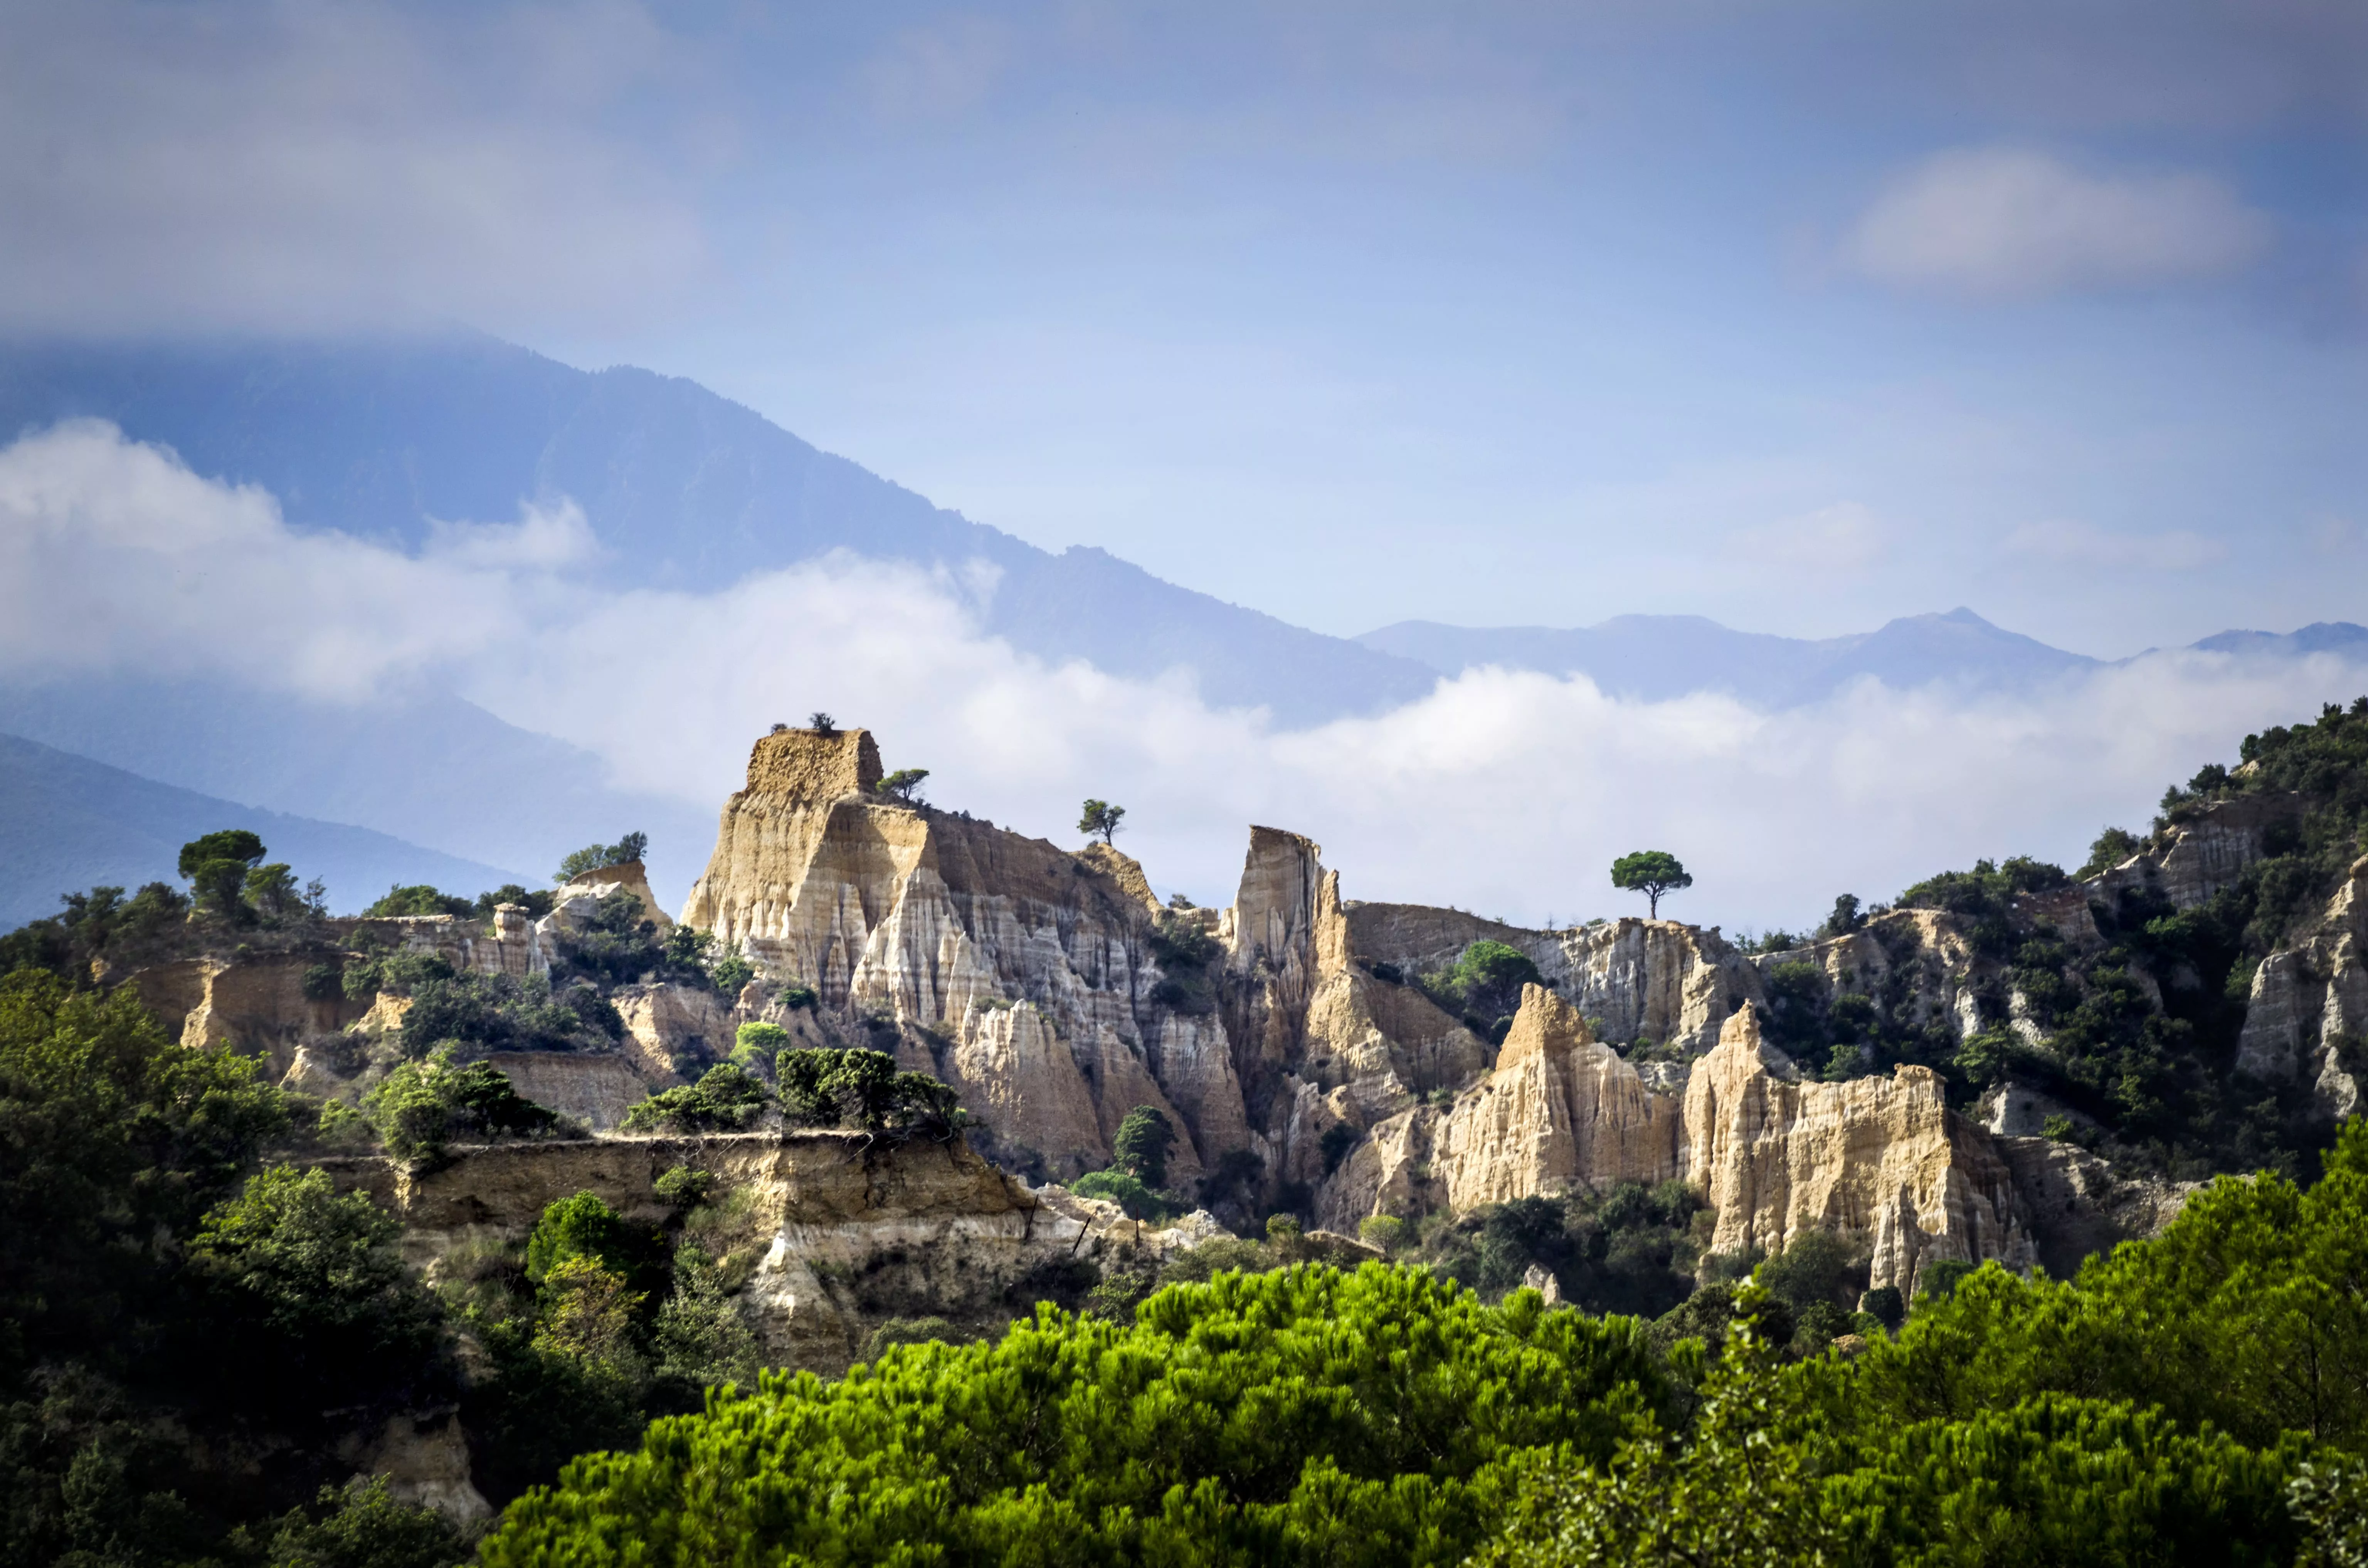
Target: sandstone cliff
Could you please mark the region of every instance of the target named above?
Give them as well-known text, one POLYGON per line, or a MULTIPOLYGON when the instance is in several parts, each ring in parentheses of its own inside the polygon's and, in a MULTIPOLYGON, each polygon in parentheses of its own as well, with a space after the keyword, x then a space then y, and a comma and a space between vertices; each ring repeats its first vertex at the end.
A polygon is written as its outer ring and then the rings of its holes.
MULTIPOLYGON (((1810 1227, 1855 1236, 1875 1256, 1878 1281, 1908 1282, 1933 1257, 2032 1259, 2048 1225, 2020 1197, 2000 1140, 1950 1111, 1930 1073, 1808 1083, 1759 1038, 1762 1017, 1811 975, 1816 1006, 1860 995, 1890 1025, 1954 1040, 1981 1027, 1996 972, 1950 915, 1906 910, 1792 952, 1747 956, 1711 929, 1629 918, 1557 931, 1529 931, 1451 910, 1348 901, 1312 840, 1275 827, 1252 828, 1236 899, 1224 911, 1160 911, 1139 865, 1102 845, 1075 853, 964 817, 880 799, 878 752, 868 733, 787 731, 760 740, 682 920, 716 930, 758 962, 769 983, 810 984, 822 999, 808 1026, 830 1040, 879 1043, 957 1086, 1004 1163, 1042 1176, 1099 1168, 1125 1110, 1141 1103, 1167 1112, 1186 1136, 1173 1161, 1179 1185, 1224 1165, 1242 1220, 1291 1201, 1345 1231, 1365 1215, 1461 1209, 1579 1185, 1684 1179, 1710 1197, 1720 1250, 1772 1249, 1810 1227), (1486 937, 1529 953, 1547 985, 1528 991, 1504 1045, 1492 1049, 1412 983, 1486 937)), ((2218 876, 2255 828, 2229 828, 2181 860, 2218 876)), ((2021 1162, 2058 1197, 2071 1188, 2032 1155, 2021 1162)), ((2077 938, 2086 894, 2057 912, 2077 938)))
POLYGON ((2237 1062, 2240 1069, 2271 1085, 2305 1085, 2325 1115, 2339 1118, 2359 1113, 2368 1078, 2368 857, 2355 862, 2319 918, 2287 949, 2269 955, 2255 971, 2237 1062))
POLYGON ((1112 1206, 1076 1200, 1054 1189, 1036 1193, 957 1143, 893 1142, 846 1131, 541 1142, 456 1150, 432 1172, 374 1157, 324 1162, 343 1189, 364 1191, 403 1222, 405 1255, 432 1278, 462 1243, 522 1242, 548 1204, 586 1190, 633 1220, 655 1226, 673 1217, 652 1186, 662 1172, 684 1165, 713 1175, 725 1223, 701 1235, 746 1281, 739 1298, 770 1363, 841 1374, 876 1325, 891 1316, 936 1315, 986 1331, 1028 1310, 1050 1280, 1087 1265, 1148 1259, 1212 1233, 1204 1216, 1178 1230, 1153 1231, 1124 1220, 1112 1206))

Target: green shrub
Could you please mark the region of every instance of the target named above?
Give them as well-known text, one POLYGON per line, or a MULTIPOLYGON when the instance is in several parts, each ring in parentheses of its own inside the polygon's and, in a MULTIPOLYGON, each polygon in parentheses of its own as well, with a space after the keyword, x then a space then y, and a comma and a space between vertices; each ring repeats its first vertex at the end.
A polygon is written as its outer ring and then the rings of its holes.
POLYGON ((435 1050, 426 1060, 400 1063, 363 1098, 361 1108, 392 1154, 403 1159, 437 1160, 450 1142, 468 1137, 540 1136, 558 1129, 557 1114, 518 1095, 507 1075, 486 1062, 459 1063, 450 1045, 435 1050))
POLYGON ((564 885, 593 871, 640 861, 645 854, 648 841, 646 834, 632 831, 613 845, 594 845, 572 853, 564 858, 555 880, 564 885))
POLYGON ((712 1173, 685 1165, 677 1165, 669 1168, 655 1179, 653 1186, 655 1195, 670 1206, 678 1210, 689 1210, 705 1201, 713 1185, 712 1173))
POLYGON ((389 1408, 429 1396, 439 1365, 440 1312, 395 1252, 402 1227, 360 1193, 338 1194, 327 1172, 276 1165, 250 1179, 237 1197, 208 1213, 190 1244, 190 1269, 202 1299, 198 1312, 182 1325, 203 1352, 191 1363, 244 1383, 262 1365, 272 1370, 255 1391, 282 1420, 309 1426, 324 1409, 368 1404, 389 1408))
POLYGON ((696 1084, 666 1090, 629 1108, 622 1124, 627 1131, 707 1131, 740 1130, 751 1124, 774 1100, 766 1085, 735 1063, 728 1062, 709 1069, 696 1084))
POLYGON ((765 1374, 759 1393, 655 1425, 638 1453, 577 1460, 554 1492, 521 1498, 483 1550, 485 1567, 605 1557, 602 1541, 630 1541, 655 1562, 685 1553, 746 1561, 1097 1562, 1452 1563, 1494 1528, 1508 1484, 1522 1460, 1563 1446, 1586 1460, 1607 1457, 1624 1424, 1659 1405, 1661 1381, 1634 1324, 1540 1311, 1533 1295, 1497 1310, 1419 1272, 1370 1265, 1353 1276, 1315 1266, 1159 1291, 1125 1324, 1041 1308, 993 1345, 900 1345, 834 1384, 805 1374, 765 1374), (1419 1353, 1424 1372, 1407 1377, 1407 1352, 1419 1353))
POLYGON ((464 918, 477 915, 477 902, 469 899, 444 894, 429 884, 394 885, 387 892, 362 911, 364 917, 409 917, 448 915, 464 918))
POLYGON ((1069 1184, 1069 1190, 1079 1196, 1118 1203, 1131 1219, 1152 1223, 1174 1218, 1185 1212, 1184 1208, 1147 1187, 1142 1180, 1130 1172, 1107 1170, 1085 1174, 1069 1184))
POLYGON ((1113 1139, 1114 1168, 1139 1176, 1144 1184, 1155 1188, 1165 1186, 1167 1156, 1176 1136, 1173 1125, 1162 1112, 1149 1106, 1137 1106, 1127 1111, 1113 1139))
POLYGON ((312 1510, 295 1509, 273 1522, 262 1568, 451 1568, 472 1555, 473 1535, 431 1507, 401 1503, 392 1496, 388 1476, 354 1477, 340 1487, 322 1487, 312 1510))
POLYGON ((823 1128, 844 1126, 869 1131, 951 1138, 965 1121, 952 1089, 926 1074, 896 1070, 894 1057, 874 1050, 797 1050, 781 1052, 773 1064, 784 1115, 796 1125, 823 1128))

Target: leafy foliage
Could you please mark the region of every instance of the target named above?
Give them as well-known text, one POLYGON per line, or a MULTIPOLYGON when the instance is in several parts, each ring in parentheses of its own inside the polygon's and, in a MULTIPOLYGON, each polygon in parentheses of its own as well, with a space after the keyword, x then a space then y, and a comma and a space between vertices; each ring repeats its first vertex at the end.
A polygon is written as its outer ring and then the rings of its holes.
POLYGON ((1167 1156, 1175 1138, 1175 1129, 1165 1114, 1151 1106, 1136 1106, 1126 1112, 1113 1139, 1113 1156, 1116 1167, 1135 1176, 1151 1187, 1165 1186, 1167 1156))
POLYGON ((1077 1196, 1116 1202, 1130 1218, 1147 1222, 1156 1222, 1178 1217, 1187 1211, 1185 1206, 1154 1189, 1133 1173, 1116 1169, 1087 1173, 1069 1184, 1069 1189, 1077 1196))
MULTIPOLYGON (((624 1035, 623 1018, 594 985, 580 982, 555 990, 544 976, 517 977, 474 970, 455 972, 437 960, 415 960, 409 972, 425 976, 409 983, 413 1005, 404 1015, 401 1038, 405 1054, 417 1059, 443 1044, 456 1044, 467 1051, 599 1050, 611 1045, 624 1035)), ((381 984, 399 974, 381 974, 381 984)))
POLYGON ((1613 886, 1622 890, 1642 892, 1648 896, 1649 917, 1657 918, 1657 900, 1666 893, 1692 886, 1693 879, 1676 857, 1657 849, 1632 853, 1615 859, 1610 872, 1613 886))
POLYGON ((1106 845, 1112 842, 1125 813, 1125 809, 1099 800, 1089 799, 1083 802, 1077 831, 1091 836, 1099 836, 1106 845))
POLYGON ((563 859, 555 881, 564 884, 597 870, 641 861, 646 852, 648 841, 647 835, 637 831, 627 834, 615 845, 593 845, 571 853, 563 859))
POLYGON ((1661 1382, 1633 1324, 1541 1311, 1533 1294, 1496 1310, 1423 1273, 1370 1266, 1354 1275, 1309 1266, 1161 1290, 1126 1325, 1042 1309, 992 1346, 901 1345, 833 1385, 808 1375, 766 1374, 759 1393, 655 1425, 638 1453, 577 1460, 555 1491, 521 1498, 484 1550, 487 1568, 540 1561, 616 1561, 626 1541, 656 1562, 697 1558, 1067 1562, 1454 1563, 1489 1531, 1518 1458, 1563 1447, 1584 1459, 1607 1455, 1624 1423, 1657 1407, 1661 1382))
POLYGON ((882 1051, 860 1050, 800 1050, 780 1052, 773 1064, 783 1114, 794 1124, 817 1128, 849 1127, 871 1132, 951 1138, 965 1120, 952 1088, 924 1074, 897 1071, 893 1057, 882 1051))
POLYGON ((884 798, 907 805, 920 804, 920 788, 931 771, 925 768, 904 768, 889 773, 880 779, 875 787, 875 792, 884 798))
POLYGON ((449 1143, 465 1138, 535 1137, 558 1130, 557 1114, 518 1096, 507 1076, 485 1062, 461 1063, 450 1045, 438 1048, 425 1059, 399 1063, 363 1097, 362 1109, 390 1153, 399 1158, 433 1162, 440 1158, 449 1143))
POLYGON ((1520 1286, 1531 1266, 1542 1267, 1554 1276, 1565 1300, 1589 1312, 1615 1312, 1656 1316, 1685 1300, 1700 1248, 1691 1231, 1702 1200, 1690 1187, 1675 1181, 1649 1187, 1637 1183, 1614 1184, 1599 1193, 1574 1191, 1555 1196, 1533 1196, 1427 1221, 1413 1256, 1491 1298, 1520 1286))
POLYGON ((1469 945, 1452 967, 1420 978, 1419 986, 1441 1007, 1461 1017, 1466 1025, 1494 1043, 1502 1043, 1519 1006, 1523 985, 1543 983, 1542 974, 1530 956, 1506 943, 1483 938, 1469 945))
POLYGON ((593 910, 558 936, 555 944, 564 965, 570 971, 609 985, 634 983, 661 974, 668 966, 668 959, 657 937, 655 921, 646 917, 639 897, 620 888, 597 900, 593 910))
POLYGON ((709 1069, 696 1084, 661 1091, 629 1108, 622 1123, 628 1131, 647 1131, 664 1129, 680 1131, 708 1131, 746 1128, 773 1102, 772 1091, 736 1062, 727 1062, 709 1069))
POLYGON ((397 885, 363 910, 364 917, 373 918, 448 915, 467 918, 478 914, 478 902, 444 893, 428 884, 397 885))
POLYGON ((249 1180, 239 1196, 208 1214, 189 1246, 190 1274, 200 1301, 183 1328, 192 1340, 189 1365, 244 1384, 256 1366, 271 1366, 273 1375, 247 1392, 248 1402, 287 1426, 306 1426, 324 1410, 365 1406, 387 1410, 425 1402, 439 1392, 441 1313, 393 1250, 401 1227, 361 1193, 338 1194, 326 1171, 272 1165, 249 1180))
POLYGON ((94 965, 129 968, 164 957, 191 910, 189 901, 167 883, 150 881, 127 899, 121 887, 103 886, 63 897, 63 913, 36 920, 0 937, 0 976, 26 969, 44 969, 72 986, 86 988, 94 983, 94 965))

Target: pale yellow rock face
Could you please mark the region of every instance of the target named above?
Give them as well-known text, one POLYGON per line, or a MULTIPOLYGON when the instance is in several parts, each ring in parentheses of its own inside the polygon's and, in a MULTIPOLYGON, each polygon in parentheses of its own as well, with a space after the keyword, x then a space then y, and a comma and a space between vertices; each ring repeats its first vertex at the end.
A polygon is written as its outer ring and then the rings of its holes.
POLYGON ((1736 1013, 1713 1051, 1695 1065, 1684 1100, 1686 1176, 1703 1191, 1717 1220, 1712 1245, 1717 1252, 1775 1251, 1804 1232, 1823 1229, 1865 1244, 1873 1252, 1872 1282, 1910 1289, 1920 1267, 1933 1259, 2000 1260, 2026 1267, 2035 1256, 2008 1169, 1988 1137, 1948 1111, 1939 1078, 1927 1069, 1902 1065, 1890 1079, 1862 1078, 1840 1083, 1787 1082, 1764 1057, 1756 1017, 1748 1009, 1736 1013))
POLYGON ((304 995, 303 973, 323 960, 318 954, 269 954, 245 960, 191 959, 139 971, 128 978, 153 1013, 188 1047, 267 1054, 275 1078, 289 1072, 305 1040, 332 1035, 367 1012, 368 1004, 336 995, 317 1000, 304 995))
POLYGON ((517 1094, 599 1134, 616 1131, 632 1107, 656 1091, 681 1082, 673 1073, 644 1077, 626 1056, 613 1054, 536 1051, 493 1053, 487 1062, 509 1078, 517 1094))
POLYGON ((1659 1182, 1679 1175, 1682 1118, 1675 1097, 1649 1093, 1629 1063, 1594 1039, 1583 1014, 1552 992, 1531 984, 1486 1083, 1458 1099, 1438 1135, 1435 1165, 1452 1208, 1461 1210, 1521 1197, 1622 1181, 1659 1182))
POLYGON ((643 864, 636 859, 586 872, 553 892, 554 912, 564 909, 575 898, 600 900, 620 892, 632 894, 641 904, 643 917, 655 925, 661 937, 675 924, 649 887, 643 864))
POLYGON ((1014 1158, 1041 1157, 1053 1174, 1072 1175, 1107 1164, 1110 1136, 1135 1104, 1167 1111, 1191 1146, 1173 1157, 1184 1171, 1247 1142, 1247 1127, 1228 1040, 1215 1015, 1179 1015, 1150 1000, 1160 976, 1151 949, 1156 908, 1139 864, 1102 845, 1076 853, 958 815, 882 802, 870 792, 880 768, 870 735, 853 730, 830 739, 791 731, 758 742, 746 788, 726 803, 715 853, 683 912, 684 923, 708 927, 751 957, 770 978, 812 985, 827 1015, 850 1028, 871 1017, 891 1020, 904 1031, 899 1059, 947 1077, 1014 1158))
POLYGON ((643 1080, 668 1086, 680 1081, 681 1063, 724 1058, 733 1047, 736 1027, 730 1006, 712 992, 682 984, 620 987, 611 998, 625 1024, 624 1055, 643 1080))
POLYGON ((343 1189, 363 1191, 404 1223, 403 1250, 433 1278, 453 1246, 475 1239, 522 1240, 549 1203, 587 1190, 637 1222, 654 1225, 668 1216, 653 1189, 657 1176, 677 1165, 710 1171, 720 1189, 742 1194, 732 1227, 701 1236, 720 1255, 754 1267, 741 1302, 770 1363, 842 1374, 881 1317, 930 1312, 990 1329, 1027 1312, 1026 1283, 1033 1272, 1070 1258, 1094 1262, 1157 1256, 1211 1233, 1205 1215, 1188 1221, 1181 1235, 1145 1232, 1104 1206, 1034 1192, 956 1142, 892 1142, 844 1131, 508 1143, 451 1150, 450 1161, 431 1172, 364 1157, 320 1162, 343 1189), (862 1278, 863 1300, 842 1282, 862 1278))

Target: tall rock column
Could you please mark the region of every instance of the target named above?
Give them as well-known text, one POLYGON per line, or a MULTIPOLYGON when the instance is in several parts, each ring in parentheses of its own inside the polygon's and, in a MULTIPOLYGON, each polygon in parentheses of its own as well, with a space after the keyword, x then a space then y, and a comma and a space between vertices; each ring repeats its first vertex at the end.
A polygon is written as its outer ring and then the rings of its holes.
POLYGON ((2007 1166, 1986 1134, 1948 1110, 1938 1076, 1926 1068, 1902 1065, 1889 1080, 1871 1077, 1838 1083, 1799 1082, 1779 1052, 1764 1049, 1754 1010, 1743 1008, 1728 1021, 1714 1050, 1696 1063, 1687 1087, 1684 1112, 1687 1177, 1702 1189, 1717 1219, 1712 1244, 1716 1252, 1776 1251, 1805 1230, 1830 1230, 1870 1248, 1873 1284, 1910 1288, 1924 1263, 1940 1257, 1978 1262, 1995 1257, 2021 1269, 2034 1261, 2032 1245, 2007 1166))
POLYGON ((1457 1100, 1438 1138, 1434 1168, 1444 1180, 1449 1204, 1457 1210, 1579 1185, 1667 1180, 1680 1174, 1682 1114, 1676 1097, 1648 1092, 1634 1069, 1610 1048, 1595 1040, 1583 1014, 1552 992, 1535 984, 1524 986, 1520 1006, 1487 1080, 1457 1100))

